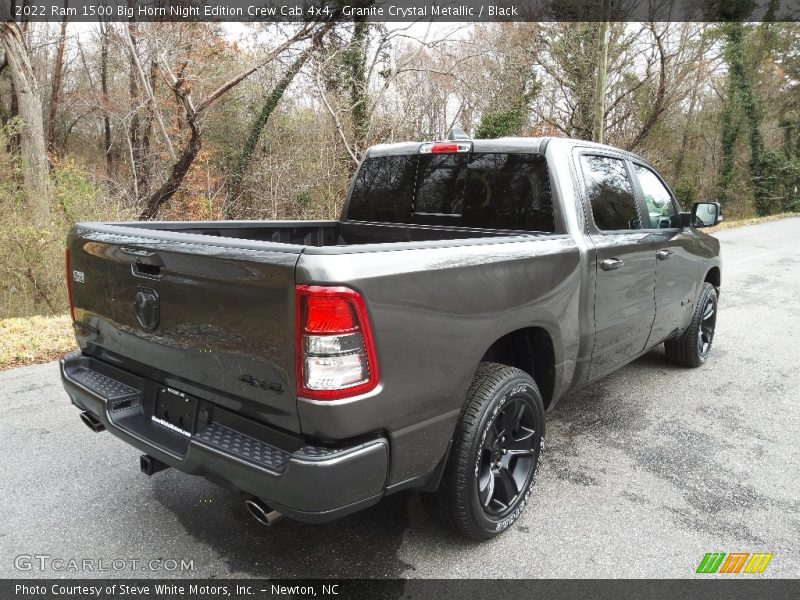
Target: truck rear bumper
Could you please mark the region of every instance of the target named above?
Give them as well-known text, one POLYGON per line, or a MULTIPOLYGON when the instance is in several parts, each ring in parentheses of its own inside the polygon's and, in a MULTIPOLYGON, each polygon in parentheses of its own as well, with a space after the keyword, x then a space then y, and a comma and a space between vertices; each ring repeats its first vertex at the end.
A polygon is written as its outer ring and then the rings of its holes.
POLYGON ((154 396, 159 384, 79 353, 72 353, 61 360, 62 382, 74 405, 96 417, 110 432, 140 450, 185 473, 203 476, 217 483, 227 484, 247 494, 260 498, 272 508, 300 521, 321 522, 337 518, 378 502, 384 491, 388 469, 388 441, 381 437, 335 447, 309 445, 282 432, 269 433, 265 426, 245 419, 219 407, 209 410, 185 431, 153 421, 150 396, 154 396))

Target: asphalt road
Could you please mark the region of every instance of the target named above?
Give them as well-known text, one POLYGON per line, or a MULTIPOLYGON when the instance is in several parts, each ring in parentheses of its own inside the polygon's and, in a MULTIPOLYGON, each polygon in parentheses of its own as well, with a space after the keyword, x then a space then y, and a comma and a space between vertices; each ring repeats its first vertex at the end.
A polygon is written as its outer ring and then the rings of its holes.
MULTIPOLYGON (((762 577, 800 577, 800 322, 798 318, 800 217, 721 232, 724 265, 721 307, 711 361, 701 369, 683 370, 666 364, 660 348, 578 395, 564 398, 548 416, 547 449, 532 503, 511 531, 490 543, 470 544, 452 536, 429 517, 414 494, 397 495, 362 513, 326 525, 307 525, 285 520, 269 530, 251 519, 237 494, 170 469, 149 479, 138 472, 138 452, 108 434, 94 435, 82 424, 61 388, 55 363, 0 372, 0 577, 39 576, 74 577, 93 573, 16 569, 15 556, 36 554, 68 559, 187 559, 193 562, 192 576, 451 577, 692 577, 705 552, 772 552, 775 556, 762 577)), ((126 571, 113 575, 170 577, 180 571, 126 571)))

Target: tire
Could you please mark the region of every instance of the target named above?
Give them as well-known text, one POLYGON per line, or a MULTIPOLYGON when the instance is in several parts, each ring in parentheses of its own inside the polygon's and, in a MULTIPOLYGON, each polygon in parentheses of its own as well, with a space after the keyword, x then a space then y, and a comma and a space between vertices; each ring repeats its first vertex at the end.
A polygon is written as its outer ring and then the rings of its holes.
POLYGON ((671 362, 684 367, 693 368, 699 367, 706 362, 713 343, 718 307, 718 295, 714 285, 704 281, 692 318, 688 327, 681 336, 664 342, 666 357, 671 362))
POLYGON ((470 540, 487 540, 504 532, 516 521, 529 501, 539 466, 544 442, 544 411, 542 399, 536 384, 528 374, 516 368, 494 363, 482 363, 478 369, 469 390, 455 431, 450 453, 438 491, 423 497, 425 503, 445 525, 470 540))

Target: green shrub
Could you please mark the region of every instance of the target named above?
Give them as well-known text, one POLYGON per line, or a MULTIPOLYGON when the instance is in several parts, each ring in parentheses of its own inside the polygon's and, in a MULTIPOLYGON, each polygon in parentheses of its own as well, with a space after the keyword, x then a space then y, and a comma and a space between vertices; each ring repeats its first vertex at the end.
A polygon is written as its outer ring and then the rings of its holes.
POLYGON ((525 117, 524 111, 520 108, 506 111, 488 113, 484 114, 475 132, 475 139, 495 139, 500 137, 518 135, 524 123, 525 117))
POLYGON ((75 222, 83 220, 118 220, 133 217, 119 209, 117 203, 107 198, 103 187, 93 181, 82 168, 72 162, 55 163, 51 169, 50 223, 45 227, 36 227, 31 224, 22 189, 22 176, 20 172, 18 154, 8 151, 10 138, 15 134, 15 123, 0 127, 0 224, 0 277, 2 284, 0 291, 0 319, 45 314, 64 314, 67 310, 67 304, 64 271, 64 246, 67 233, 75 222))

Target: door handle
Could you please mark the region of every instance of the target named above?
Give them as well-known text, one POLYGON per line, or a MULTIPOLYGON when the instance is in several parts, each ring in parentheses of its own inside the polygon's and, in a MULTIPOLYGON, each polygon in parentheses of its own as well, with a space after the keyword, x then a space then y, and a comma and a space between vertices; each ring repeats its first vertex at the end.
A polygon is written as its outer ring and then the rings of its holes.
POLYGON ((615 270, 622 266, 625 262, 621 259, 615 258, 609 258, 601 261, 600 264, 602 270, 607 271, 615 270))
POLYGON ((673 251, 669 249, 663 249, 658 251, 657 250, 656 256, 658 260, 665 260, 669 258, 673 253, 673 251))

